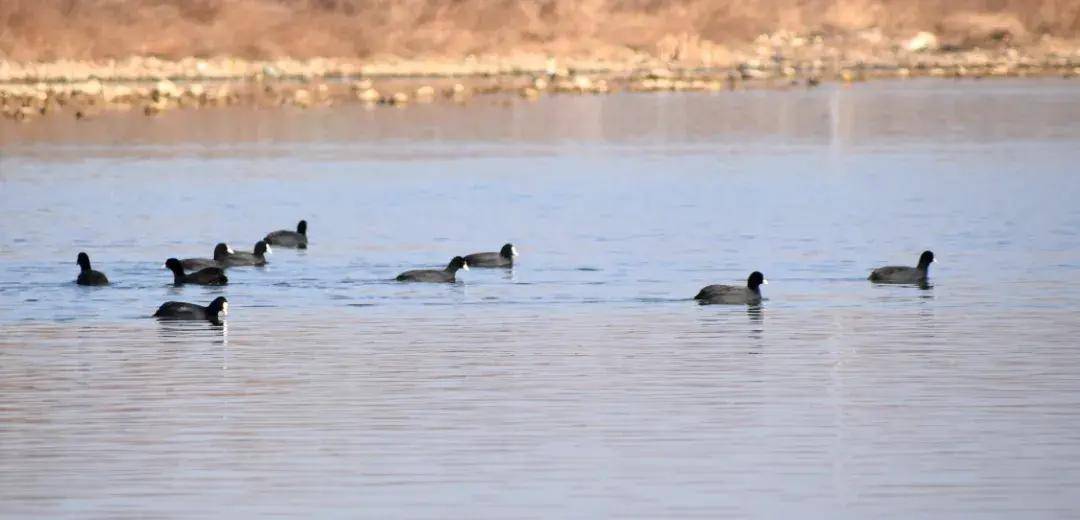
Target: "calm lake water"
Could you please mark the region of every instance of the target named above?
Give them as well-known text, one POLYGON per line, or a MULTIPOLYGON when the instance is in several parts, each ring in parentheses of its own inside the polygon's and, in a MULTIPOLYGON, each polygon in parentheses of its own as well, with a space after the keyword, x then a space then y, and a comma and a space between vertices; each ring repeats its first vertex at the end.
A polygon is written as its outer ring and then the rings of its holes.
POLYGON ((1063 80, 882 82, 812 90, 546 98, 536 103, 479 101, 465 108, 439 104, 402 109, 220 110, 169 113, 153 120, 132 115, 0 125, 0 517, 260 517, 264 516, 460 518, 675 517, 1064 517, 1080 515, 1080 84, 1063 80), (275 249, 266 268, 231 268, 229 287, 174 287, 161 265, 167 257, 208 256, 218 240, 248 251, 267 231, 294 226, 301 217, 309 221, 310 250, 275 249), (522 252, 514 270, 470 270, 451 286, 389 282, 407 268, 444 266, 453 255, 496 250, 509 241, 522 252), (762 307, 696 305, 690 298, 706 283, 743 283, 753 269, 769 278, 762 307), (231 301, 227 324, 160 323, 148 316, 167 299, 206 303, 221 294, 231 301), (923 248, 936 251, 931 288, 873 286, 864 279, 875 265, 914 264, 923 248), (76 254, 84 249, 113 282, 107 289, 75 286, 76 254))

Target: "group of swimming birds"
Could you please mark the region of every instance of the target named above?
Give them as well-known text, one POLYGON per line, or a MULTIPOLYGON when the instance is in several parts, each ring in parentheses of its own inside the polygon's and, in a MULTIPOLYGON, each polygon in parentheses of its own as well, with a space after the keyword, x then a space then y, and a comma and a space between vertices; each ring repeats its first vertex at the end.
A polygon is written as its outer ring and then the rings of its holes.
MULTIPOLYGON (((265 255, 271 252, 270 246, 305 249, 308 245, 306 220, 300 220, 295 231, 281 230, 272 232, 256 243, 252 252, 236 252, 224 243, 216 244, 212 259, 204 258, 168 259, 164 266, 172 271, 175 285, 191 284, 217 286, 226 285, 229 281, 223 269, 240 266, 261 266, 267 263, 265 255)), ((515 247, 508 243, 498 252, 486 252, 454 257, 444 269, 426 269, 405 271, 396 277, 396 281, 415 282, 450 283, 456 282, 456 272, 474 267, 512 267, 518 253, 515 247)), ((768 283, 761 272, 755 271, 749 275, 745 286, 721 285, 710 285, 701 289, 694 299, 704 304, 760 304, 762 300, 760 286, 768 283)), ((168 319, 189 319, 217 321, 227 314, 228 303, 226 297, 218 297, 205 306, 184 302, 169 301, 160 306, 153 316, 168 319)), ((867 279, 877 283, 906 284, 926 284, 929 266, 935 260, 932 251, 923 251, 916 267, 902 266, 886 266, 874 269, 867 279)), ((110 284, 103 272, 92 270, 88 254, 81 251, 76 259, 81 270, 76 280, 78 285, 99 286, 110 284)))

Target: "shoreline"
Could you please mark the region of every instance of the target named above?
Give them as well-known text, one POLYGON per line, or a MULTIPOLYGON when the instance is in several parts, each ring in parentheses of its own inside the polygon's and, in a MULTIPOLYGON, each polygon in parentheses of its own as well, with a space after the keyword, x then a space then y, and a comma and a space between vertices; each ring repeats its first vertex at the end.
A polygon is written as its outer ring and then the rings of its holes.
POLYGON ((150 117, 170 110, 242 105, 264 108, 294 106, 302 108, 357 103, 365 105, 402 107, 416 103, 446 102, 463 103, 476 96, 511 95, 531 100, 550 94, 603 94, 617 92, 723 91, 753 89, 811 88, 823 82, 852 83, 877 79, 913 78, 1080 77, 1080 44, 1051 39, 1034 46, 991 49, 948 50, 921 47, 934 41, 922 32, 910 41, 861 46, 784 34, 759 37, 756 45, 735 52, 715 53, 698 60, 671 61, 643 55, 617 60, 561 58, 537 54, 511 56, 468 57, 462 60, 332 59, 252 61, 232 58, 164 60, 153 58, 99 61, 67 61, 23 64, 0 60, 0 120, 27 122, 46 117, 88 118, 107 111, 138 111, 150 117))

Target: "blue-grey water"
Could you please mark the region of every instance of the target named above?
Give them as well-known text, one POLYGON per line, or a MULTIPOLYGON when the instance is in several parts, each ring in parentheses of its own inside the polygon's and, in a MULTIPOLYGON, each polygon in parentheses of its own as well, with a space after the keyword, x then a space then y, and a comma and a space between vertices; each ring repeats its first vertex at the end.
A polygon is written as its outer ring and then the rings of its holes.
POLYGON ((57 119, 0 124, 0 511, 3 518, 304 517, 512 518, 625 517, 1056 518, 1080 515, 1080 83, 1068 80, 878 82, 848 88, 703 94, 622 94, 387 108, 179 111, 157 117, 109 113, 83 123, 57 119), (227 288, 171 287, 165 258, 208 256, 218 240, 247 251, 268 231, 293 227, 301 217, 309 221, 310 250, 275 249, 266 268, 230 268, 227 288), (494 250, 512 241, 522 253, 514 270, 469 270, 452 286, 390 282, 405 269, 444 266, 453 255, 494 250), (696 305, 690 298, 706 283, 742 284, 753 269, 769 278, 762 307, 696 305), (148 317, 167 299, 206 303, 221 294, 231 301, 226 324, 160 322, 148 317), (875 265, 914 264, 924 248, 936 252, 929 288, 871 285, 865 277, 875 265), (113 281, 106 289, 75 286, 79 250, 113 281))

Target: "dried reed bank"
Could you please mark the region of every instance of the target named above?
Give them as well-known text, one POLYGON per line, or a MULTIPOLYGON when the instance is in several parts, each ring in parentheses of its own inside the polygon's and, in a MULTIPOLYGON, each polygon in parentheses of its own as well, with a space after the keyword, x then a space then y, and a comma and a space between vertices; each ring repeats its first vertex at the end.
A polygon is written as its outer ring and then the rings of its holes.
POLYGON ((1024 45, 1047 35, 1070 39, 1080 35, 1080 0, 394 0, 5 0, 0 3, 0 57, 13 61, 93 60, 137 56, 168 58, 228 56, 250 59, 341 57, 461 58, 468 55, 533 53, 618 60, 641 54, 676 60, 708 60, 763 33, 847 34, 876 29, 884 38, 908 38, 919 30, 935 33, 943 46, 963 48, 1001 44, 1024 45))

